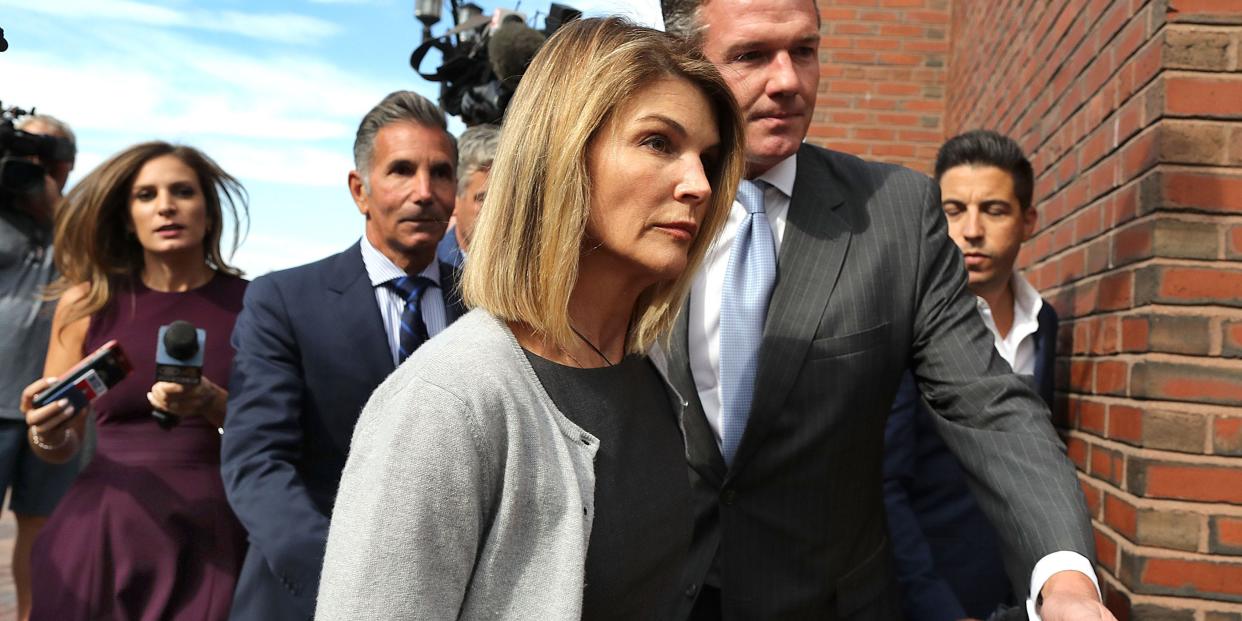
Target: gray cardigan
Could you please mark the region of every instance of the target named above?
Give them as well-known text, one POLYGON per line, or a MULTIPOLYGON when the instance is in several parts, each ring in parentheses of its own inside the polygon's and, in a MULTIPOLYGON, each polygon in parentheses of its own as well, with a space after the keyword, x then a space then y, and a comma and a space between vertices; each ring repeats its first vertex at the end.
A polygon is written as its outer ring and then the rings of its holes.
POLYGON ((357 425, 333 513, 318 597, 317 619, 528 619, 577 621, 581 616, 585 559, 594 513, 594 458, 599 441, 566 418, 552 403, 507 325, 484 311, 474 310, 422 346, 374 392, 357 425))

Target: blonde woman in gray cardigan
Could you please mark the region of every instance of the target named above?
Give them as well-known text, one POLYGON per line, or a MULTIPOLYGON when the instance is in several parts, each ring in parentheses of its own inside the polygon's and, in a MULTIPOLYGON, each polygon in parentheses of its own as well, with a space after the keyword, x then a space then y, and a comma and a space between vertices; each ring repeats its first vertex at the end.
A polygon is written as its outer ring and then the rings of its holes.
POLYGON ((574 21, 552 37, 533 61, 510 106, 463 279, 463 297, 475 310, 420 348, 373 394, 357 425, 333 514, 318 600, 317 619, 528 619, 553 620, 658 618, 675 602, 693 528, 679 399, 644 353, 670 329, 696 268, 727 216, 742 169, 743 125, 728 88, 713 66, 690 47, 660 32, 611 18, 574 21))

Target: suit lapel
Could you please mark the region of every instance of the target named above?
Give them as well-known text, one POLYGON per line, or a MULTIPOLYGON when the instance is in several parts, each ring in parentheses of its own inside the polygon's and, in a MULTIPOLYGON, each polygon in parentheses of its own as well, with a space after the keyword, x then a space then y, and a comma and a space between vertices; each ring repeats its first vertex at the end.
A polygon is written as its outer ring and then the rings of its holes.
POLYGON ((1053 401, 1055 388, 1052 374, 1055 361, 1056 328, 1055 315, 1045 299, 1042 307, 1037 317, 1038 327, 1035 336, 1035 355, 1034 380, 1041 396, 1050 408, 1054 407, 1053 401))
POLYGON ((356 244, 336 257, 326 276, 327 288, 334 295, 330 296, 332 311, 338 319, 338 334, 344 337, 349 345, 345 350, 361 354, 354 360, 369 374, 382 380, 394 370, 391 352, 373 289, 362 261, 360 246, 356 244))
POLYGON ((678 316, 671 335, 668 356, 668 379, 688 403, 684 416, 688 460, 691 467, 695 469, 703 479, 719 487, 723 481, 726 473, 726 466, 721 455, 712 430, 706 419, 691 370, 688 349, 689 299, 678 316))
POLYGON ((760 445, 774 418, 779 416, 784 403, 803 365, 805 356, 842 268, 851 237, 850 226, 839 211, 844 199, 833 183, 831 171, 811 146, 803 145, 798 156, 798 166, 778 262, 777 282, 770 301, 759 359, 754 397, 747 425, 732 465, 732 471, 738 470, 760 445))

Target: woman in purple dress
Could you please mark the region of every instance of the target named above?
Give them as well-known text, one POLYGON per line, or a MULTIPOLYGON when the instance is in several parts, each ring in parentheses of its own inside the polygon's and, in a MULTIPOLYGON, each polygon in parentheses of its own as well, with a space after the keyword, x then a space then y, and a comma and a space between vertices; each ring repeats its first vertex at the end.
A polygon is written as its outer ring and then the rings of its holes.
MULTIPOLYGON (((234 353, 228 341, 247 284, 220 254, 226 203, 238 231, 238 203, 245 214, 244 192, 239 183, 199 150, 153 141, 129 148, 98 167, 70 193, 55 216, 56 263, 62 276, 52 289, 60 295, 43 375, 56 377, 108 340, 118 340, 133 365, 133 372, 92 404, 97 434, 96 453, 54 512, 36 542, 32 560, 32 619, 226 619, 245 546, 245 533, 227 505, 219 472, 219 430, 225 415, 227 373, 234 353), (154 381, 157 332, 177 319, 206 331, 201 383, 192 386, 154 381), (175 425, 158 425, 152 410, 169 413, 175 425)), ((89 417, 63 400, 35 409, 31 399, 55 378, 49 377, 31 384, 22 394, 31 445, 37 455, 50 462, 65 462, 78 453, 89 417)))

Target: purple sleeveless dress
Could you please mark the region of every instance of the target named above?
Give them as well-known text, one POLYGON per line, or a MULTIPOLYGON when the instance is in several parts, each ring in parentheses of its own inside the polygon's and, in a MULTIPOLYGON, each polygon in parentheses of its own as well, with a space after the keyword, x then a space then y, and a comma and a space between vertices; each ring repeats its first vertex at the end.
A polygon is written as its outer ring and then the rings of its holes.
POLYGON ((158 427, 145 396, 154 382, 157 330, 179 318, 207 331, 203 375, 225 388, 234 353, 229 341, 247 282, 219 273, 204 286, 185 293, 154 292, 138 282, 117 291, 111 304, 91 318, 84 348, 89 353, 111 339, 117 339, 133 365, 133 372, 94 403, 97 434, 96 454, 61 501, 35 543, 32 559, 33 620, 107 619, 140 620, 185 619, 226 620, 245 547, 245 532, 227 504, 220 473, 220 439, 217 429, 200 416, 188 417, 170 431, 158 427))

